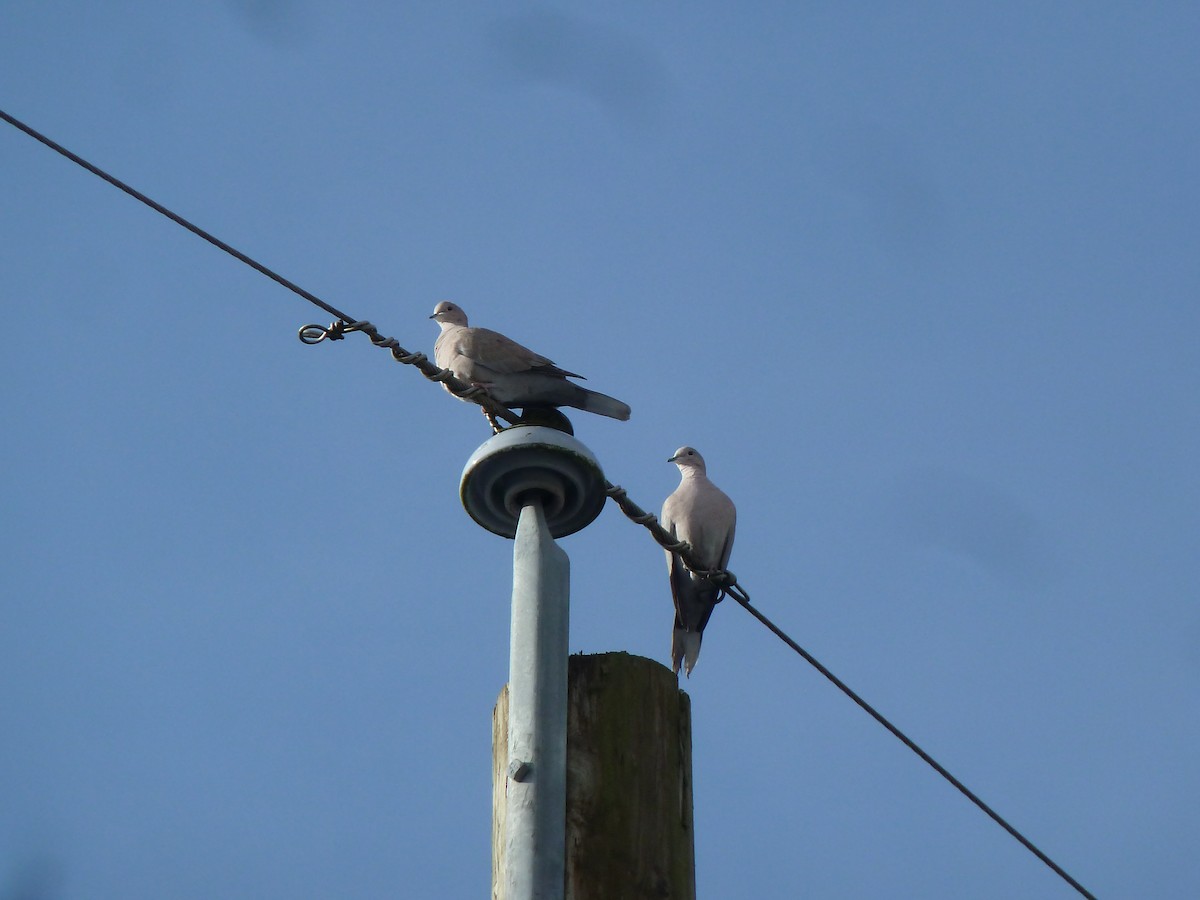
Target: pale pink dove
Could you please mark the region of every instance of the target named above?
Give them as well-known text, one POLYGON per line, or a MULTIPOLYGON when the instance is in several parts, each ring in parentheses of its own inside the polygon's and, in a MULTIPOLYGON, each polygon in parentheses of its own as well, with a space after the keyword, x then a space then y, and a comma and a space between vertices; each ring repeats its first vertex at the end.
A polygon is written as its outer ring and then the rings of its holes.
POLYGON ((469 326, 465 312, 453 303, 443 301, 438 303, 431 318, 439 324, 441 331, 435 343, 434 354, 437 365, 450 370, 461 380, 484 386, 495 400, 508 407, 532 408, 568 406, 622 420, 630 419, 630 408, 625 403, 603 394, 583 388, 567 380, 568 377, 583 378, 577 374, 555 366, 551 360, 492 330, 469 326))
MULTIPOLYGON (((691 546, 693 560, 703 571, 726 569, 734 540, 737 511, 731 499, 708 479, 704 459, 694 448, 683 446, 667 461, 676 463, 681 475, 681 483, 664 502, 660 520, 666 530, 691 546)), ((720 588, 687 568, 678 553, 666 551, 669 578, 675 607, 675 616, 671 652, 673 669, 677 674, 681 664, 689 677, 699 655, 703 631, 722 592, 720 588)))

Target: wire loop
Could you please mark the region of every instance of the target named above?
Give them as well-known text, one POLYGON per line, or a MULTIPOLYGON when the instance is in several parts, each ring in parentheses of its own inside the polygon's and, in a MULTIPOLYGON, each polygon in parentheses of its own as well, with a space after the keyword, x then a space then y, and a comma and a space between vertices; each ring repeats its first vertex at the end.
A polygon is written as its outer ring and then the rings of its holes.
POLYGON ((325 340, 335 341, 344 339, 345 332, 355 330, 355 324, 339 319, 327 327, 314 324, 310 324, 300 327, 298 335, 300 340, 304 343, 310 345, 315 345, 325 340))

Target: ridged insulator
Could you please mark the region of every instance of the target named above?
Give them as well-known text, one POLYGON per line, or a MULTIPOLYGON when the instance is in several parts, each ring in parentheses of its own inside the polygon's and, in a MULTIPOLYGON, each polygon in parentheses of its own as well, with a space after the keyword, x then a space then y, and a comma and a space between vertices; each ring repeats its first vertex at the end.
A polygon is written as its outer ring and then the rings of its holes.
POLYGON ((540 503, 551 534, 556 538, 572 534, 584 528, 598 516, 606 499, 603 473, 594 455, 574 437, 556 429, 539 426, 514 426, 494 435, 474 452, 464 468, 460 486, 460 498, 469 515, 482 527, 496 534, 514 538, 521 509, 535 499, 540 503))

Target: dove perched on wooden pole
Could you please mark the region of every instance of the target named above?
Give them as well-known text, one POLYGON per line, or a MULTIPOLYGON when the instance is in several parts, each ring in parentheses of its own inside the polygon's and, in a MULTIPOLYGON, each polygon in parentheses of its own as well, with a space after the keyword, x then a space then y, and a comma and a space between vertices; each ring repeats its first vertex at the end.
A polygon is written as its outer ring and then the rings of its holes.
POLYGON ((462 380, 485 387, 496 401, 508 407, 530 408, 567 406, 622 420, 630 419, 630 407, 615 398, 583 388, 566 379, 584 377, 558 367, 551 360, 492 330, 469 326, 465 311, 451 302, 441 301, 431 316, 441 328, 434 350, 435 361, 440 367, 449 369, 462 380))
MULTIPOLYGON (((693 447, 683 446, 668 461, 676 464, 681 474, 681 483, 664 502, 660 519, 662 526, 679 540, 686 541, 691 547, 693 561, 704 570, 723 570, 727 568, 735 534, 736 510, 730 498, 708 479, 704 459, 693 447)), ((668 550, 666 556, 675 613, 671 652, 673 669, 677 674, 681 663, 688 677, 699 655, 703 631, 716 604, 722 598, 722 590, 707 579, 686 568, 679 554, 668 550)))

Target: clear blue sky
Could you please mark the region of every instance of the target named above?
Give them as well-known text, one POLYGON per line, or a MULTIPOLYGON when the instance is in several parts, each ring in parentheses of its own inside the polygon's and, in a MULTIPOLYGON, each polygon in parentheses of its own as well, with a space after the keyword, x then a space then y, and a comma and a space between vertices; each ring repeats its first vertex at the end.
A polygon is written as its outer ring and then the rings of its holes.
MULTIPOLYGON (((677 482, 671 451, 693 443, 740 510, 732 567, 760 607, 1100 897, 1200 897, 1200 709, 1200 301, 1200 9, 1193 4, 558 3, 70 2, 11 0, 0 7, 0 106, 411 349, 432 350, 434 303, 446 298, 633 406, 630 423, 576 416, 576 432, 638 503, 655 510, 677 482)), ((506 677, 511 544, 476 527, 456 499, 461 466, 488 433, 481 416, 360 339, 307 348, 295 329, 328 316, 9 127, 0 125, 0 296, 5 314, 0 455, 0 899, 485 897, 489 878, 490 709, 506 677)), ((1075 893, 733 603, 718 608, 692 680, 697 870, 701 898, 1067 898, 1075 893)), ((668 657, 671 609, 661 551, 613 508, 564 544, 573 563, 572 650, 668 657)))

